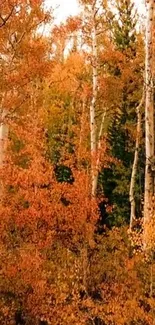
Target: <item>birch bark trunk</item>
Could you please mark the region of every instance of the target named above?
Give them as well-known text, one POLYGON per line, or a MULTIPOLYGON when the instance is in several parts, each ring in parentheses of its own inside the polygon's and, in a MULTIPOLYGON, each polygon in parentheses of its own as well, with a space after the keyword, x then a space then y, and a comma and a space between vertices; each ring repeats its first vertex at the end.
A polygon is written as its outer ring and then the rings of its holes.
POLYGON ((140 103, 136 109, 137 117, 137 129, 135 149, 134 158, 132 169, 130 185, 129 198, 131 208, 130 211, 130 230, 132 229, 133 223, 136 217, 136 208, 135 195, 136 177, 139 159, 139 154, 141 135, 141 108, 144 102, 145 91, 144 93, 143 91, 143 95, 140 103))
POLYGON ((96 188, 96 161, 95 163, 97 146, 96 131, 96 127, 95 110, 97 97, 98 81, 97 57, 97 40, 96 21, 96 10, 95 6, 96 2, 95 0, 92 6, 92 25, 93 23, 92 30, 92 60, 93 78, 92 76, 93 82, 93 88, 92 99, 90 107, 90 131, 91 151, 91 167, 92 187, 92 194, 93 198, 95 196, 96 188))
MULTIPOLYGON (((145 112, 145 150, 146 154, 145 177, 145 181, 144 204, 144 233, 145 231, 146 225, 149 221, 151 216, 150 211, 152 201, 152 197, 154 194, 154 176, 152 172, 152 161, 154 158, 154 100, 153 77, 153 34, 154 20, 154 16, 155 0, 148 0, 146 4, 147 6, 146 32, 146 47, 145 70, 145 85, 146 89, 145 112)), ((145 241, 146 237, 144 240, 145 241)))
POLYGON ((92 181, 91 185, 92 193, 92 198, 96 196, 97 185, 98 181, 99 170, 100 158, 99 154, 101 147, 101 141, 106 114, 106 108, 104 111, 102 117, 101 123, 99 128, 99 132, 97 135, 96 114, 96 106, 98 91, 98 61, 97 40, 97 35, 98 29, 97 31, 98 23, 96 18, 98 11, 97 5, 97 0, 94 0, 92 6, 92 71, 92 80, 93 84, 92 99, 90 107, 90 131, 91 153, 91 173, 92 181))

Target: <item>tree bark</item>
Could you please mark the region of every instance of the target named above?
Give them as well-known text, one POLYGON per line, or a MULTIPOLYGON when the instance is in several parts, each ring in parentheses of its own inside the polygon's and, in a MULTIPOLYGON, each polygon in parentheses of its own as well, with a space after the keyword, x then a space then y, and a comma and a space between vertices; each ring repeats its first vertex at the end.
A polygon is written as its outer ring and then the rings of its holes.
POLYGON ((103 130, 103 128, 106 116, 106 108, 102 116, 102 119, 100 127, 99 134, 97 142, 96 159, 95 167, 94 180, 92 186, 92 191, 94 197, 96 194, 98 180, 99 172, 100 158, 101 142, 103 130))
POLYGON ((101 147, 101 140, 103 129, 103 127, 106 115, 106 108, 103 113, 98 135, 97 136, 96 115, 96 106, 98 90, 98 62, 97 41, 97 25, 96 16, 98 12, 98 8, 96 6, 96 0, 94 0, 93 4, 92 5, 92 56, 93 82, 93 86, 92 99, 90 107, 90 127, 91 149, 91 163, 92 191, 92 197, 96 196, 97 185, 98 181, 99 169, 100 158, 99 154, 101 147))
POLYGON ((146 155, 145 174, 145 181, 144 204, 144 232, 145 236, 144 241, 144 245, 146 245, 147 237, 146 229, 151 217, 151 213, 150 211, 152 203, 152 198, 154 194, 154 174, 152 168, 152 164, 154 160, 154 104, 153 71, 153 36, 154 20, 154 16, 155 0, 147 0, 146 4, 147 6, 146 32, 146 46, 145 69, 145 85, 146 89, 145 112, 145 151, 146 155))
POLYGON ((5 158, 6 144, 8 137, 8 126, 4 120, 5 120, 6 115, 6 111, 4 110, 3 110, 1 118, 2 120, 0 124, 0 168, 4 166, 3 165, 5 158))
MULTIPOLYGON (((8 130, 9 132, 8 126, 5 120, 7 114, 6 110, 2 107, 3 105, 3 100, 2 98, 1 107, 1 113, 0 130, 0 171, 3 167, 3 166, 5 159, 6 148, 7 144, 8 136, 8 130)), ((3 192, 3 183, 1 177, 0 179, 0 201, 2 200, 3 192)))
POLYGON ((135 195, 136 177, 139 159, 139 154, 141 135, 141 108, 144 102, 144 99, 145 93, 143 90, 143 95, 140 103, 136 109, 137 117, 137 129, 135 149, 134 155, 134 159, 132 169, 130 185, 129 198, 131 208, 130 211, 130 230, 132 229, 133 223, 136 217, 136 208, 135 195))
POLYGON ((97 40, 96 21, 96 10, 95 6, 96 2, 95 0, 92 6, 92 25, 93 23, 92 30, 92 66, 93 72, 92 70, 93 75, 92 80, 93 78, 93 87, 92 98, 90 108, 90 132, 91 152, 91 167, 92 187, 92 194, 93 198, 95 196, 96 186, 96 156, 97 146, 96 131, 96 127, 95 110, 97 97, 98 83, 98 78, 97 59, 98 59, 97 54, 97 40))

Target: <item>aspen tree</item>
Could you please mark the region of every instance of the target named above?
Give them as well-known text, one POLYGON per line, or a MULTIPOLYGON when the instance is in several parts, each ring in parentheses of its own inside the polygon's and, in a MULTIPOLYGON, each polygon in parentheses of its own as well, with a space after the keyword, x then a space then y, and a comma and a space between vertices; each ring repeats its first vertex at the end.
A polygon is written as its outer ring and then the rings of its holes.
POLYGON ((132 169, 130 186, 129 197, 131 209, 130 212, 130 229, 132 229, 134 219, 136 218, 136 208, 135 195, 136 177, 139 160, 140 141, 141 139, 141 130, 142 118, 141 107, 143 106, 144 100, 144 92, 141 100, 140 103, 136 109, 137 117, 136 143, 135 146, 134 159, 132 169))
POLYGON ((99 15, 99 11, 104 12, 106 6, 106 2, 100 3, 96 0, 84 0, 80 1, 82 5, 86 6, 86 10, 88 10, 88 17, 87 26, 91 35, 88 35, 88 31, 84 33, 86 33, 89 39, 89 46, 91 42, 91 56, 92 78, 92 92, 90 106, 90 139, 91 161, 91 193, 92 197, 96 197, 97 183, 98 183, 99 167, 100 161, 99 152, 101 149, 101 142, 103 130, 103 126, 105 122, 106 112, 106 108, 102 109, 101 117, 101 121, 97 121, 96 110, 97 112, 97 103, 99 88, 99 60, 98 35, 105 32, 103 25, 105 24, 99 15))
MULTIPOLYGON (((152 197, 154 194, 154 177, 155 175, 153 170, 154 160, 154 149, 155 151, 154 142, 154 91, 153 84, 154 80, 153 71, 153 36, 154 18, 155 0, 147 0, 146 3, 147 8, 146 29, 146 43, 145 66, 145 86, 146 90, 145 107, 145 151, 146 155, 145 176, 145 182, 144 205, 144 233, 146 229, 146 225, 150 219, 150 209, 152 201, 152 197)), ((146 240, 145 242, 146 245, 146 240)))
POLYGON ((96 129, 95 110, 97 97, 98 83, 98 78, 97 59, 97 40, 96 21, 96 0, 94 0, 92 6, 92 55, 93 58, 92 63, 92 69, 93 73, 92 77, 93 85, 92 98, 90 108, 90 128, 91 148, 91 156, 92 162, 91 166, 92 180, 92 196, 95 196, 96 189, 97 185, 97 181, 96 164, 95 159, 97 147, 96 136, 96 129))

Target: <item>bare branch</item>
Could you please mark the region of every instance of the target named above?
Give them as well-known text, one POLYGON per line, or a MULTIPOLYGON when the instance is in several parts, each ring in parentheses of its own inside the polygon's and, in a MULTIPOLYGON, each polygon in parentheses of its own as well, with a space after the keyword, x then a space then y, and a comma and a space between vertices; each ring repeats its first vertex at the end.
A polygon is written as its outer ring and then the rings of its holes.
POLYGON ((7 16, 8 17, 3 18, 1 14, 0 13, 0 18, 2 21, 1 25, 0 23, 0 28, 2 28, 7 22, 11 16, 14 10, 14 6, 13 6, 10 12, 7 16))

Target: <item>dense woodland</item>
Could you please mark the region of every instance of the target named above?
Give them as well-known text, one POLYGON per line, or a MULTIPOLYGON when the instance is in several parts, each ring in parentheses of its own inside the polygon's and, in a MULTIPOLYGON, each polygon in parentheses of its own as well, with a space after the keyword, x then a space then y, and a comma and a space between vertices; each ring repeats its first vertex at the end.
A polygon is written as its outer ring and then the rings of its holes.
MULTIPOLYGON (((63 23, 56 25, 51 1, 51 8, 47 10, 43 0, 0 0, 0 181, 0 325, 155 325, 155 230, 154 203, 155 173, 154 116, 155 52, 154 46, 155 0, 146 0, 146 17, 138 15, 134 2, 130 0, 79 0, 81 12, 77 17, 70 17, 63 23)), ((70 3, 66 0, 66 7, 70 3)))

